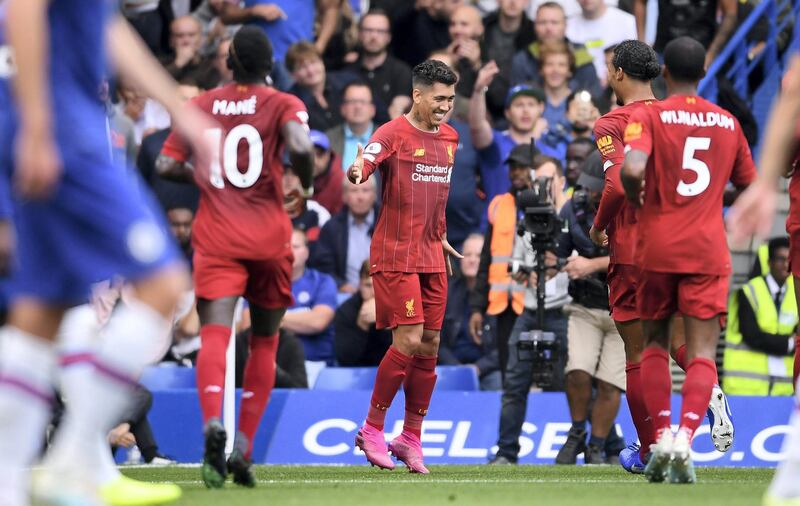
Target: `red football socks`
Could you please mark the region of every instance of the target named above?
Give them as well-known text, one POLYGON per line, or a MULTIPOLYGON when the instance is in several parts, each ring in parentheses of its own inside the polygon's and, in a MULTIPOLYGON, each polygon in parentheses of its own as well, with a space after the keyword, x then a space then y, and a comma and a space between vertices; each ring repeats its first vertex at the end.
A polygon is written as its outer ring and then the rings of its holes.
POLYGON ((391 346, 379 365, 374 386, 369 410, 366 421, 373 427, 379 430, 383 430, 386 412, 405 378, 407 369, 412 360, 411 356, 406 355, 391 346))
POLYGON ((690 362, 686 372, 686 378, 682 390, 683 398, 680 422, 680 429, 688 431, 689 435, 693 435, 705 416, 708 406, 712 388, 716 380, 716 367, 714 361, 706 358, 697 357, 690 362))
POLYGON ((403 386, 405 395, 405 415, 403 429, 421 438, 422 421, 427 412, 437 378, 435 371, 437 356, 423 356, 415 355, 409 365, 403 386))
POLYGON ((240 411, 239 429, 247 436, 249 445, 245 457, 250 458, 257 429, 262 417, 275 383, 275 365, 278 342, 278 336, 254 336, 250 336, 249 355, 244 372, 242 397, 240 411))
POLYGON ((231 328, 225 325, 213 324, 202 325, 200 333, 201 343, 196 365, 197 387, 204 424, 208 423, 210 418, 221 418, 222 402, 224 387, 226 352, 231 333, 231 328))
MULTIPOLYGON (((666 350, 658 347, 647 347, 642 354, 640 373, 641 383, 644 396, 644 401, 651 419, 652 429, 655 434, 659 433, 661 429, 669 430, 671 426, 671 377, 669 367, 669 355, 666 350)), ((709 403, 710 391, 705 402, 709 403)))
POLYGON ((628 362, 626 365, 626 398, 631 416, 633 422, 637 432, 641 446, 640 454, 643 458, 649 451, 650 445, 655 442, 651 420, 648 415, 647 409, 645 405, 644 396, 641 380, 641 363, 634 363, 628 362))

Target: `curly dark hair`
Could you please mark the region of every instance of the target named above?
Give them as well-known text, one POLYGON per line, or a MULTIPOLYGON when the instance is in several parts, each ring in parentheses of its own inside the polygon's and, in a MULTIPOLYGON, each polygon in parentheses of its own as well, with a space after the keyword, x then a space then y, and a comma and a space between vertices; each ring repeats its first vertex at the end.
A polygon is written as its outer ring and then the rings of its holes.
POLYGON ((661 73, 661 66, 659 62, 658 57, 652 47, 645 43, 637 40, 626 40, 615 46, 613 53, 612 64, 614 68, 620 68, 630 77, 637 80, 649 82, 658 77, 661 73))
POLYGON ((458 78, 452 69, 447 65, 441 61, 429 59, 415 66, 412 72, 412 86, 416 87, 421 86, 431 86, 436 82, 442 83, 449 86, 456 84, 458 78))
POLYGON ((669 42, 664 49, 664 62, 671 78, 677 81, 689 83, 693 83, 699 81, 705 74, 705 59, 706 55, 704 46, 699 42, 687 36, 683 36, 669 42))
POLYGON ((232 70, 235 81, 241 83, 263 82, 272 70, 273 51, 271 42, 261 29, 254 26, 244 26, 236 32, 230 46, 227 62, 228 67, 232 70))

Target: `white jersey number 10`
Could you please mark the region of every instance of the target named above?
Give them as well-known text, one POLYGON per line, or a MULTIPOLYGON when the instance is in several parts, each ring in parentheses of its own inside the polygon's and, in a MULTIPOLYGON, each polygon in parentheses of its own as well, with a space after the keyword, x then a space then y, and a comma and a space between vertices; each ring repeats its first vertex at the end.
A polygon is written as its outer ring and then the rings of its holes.
MULTIPOLYGON (((222 145, 222 156, 213 158, 210 167, 210 181, 213 186, 220 189, 225 188, 225 178, 234 186, 240 188, 247 188, 253 186, 261 175, 263 167, 263 147, 260 133, 250 124, 240 124, 229 131, 222 145), (248 143, 249 159, 247 170, 243 173, 238 169, 238 146, 243 139, 248 143)), ((205 130, 206 139, 214 146, 219 146, 222 141, 222 130, 218 128, 205 130)))

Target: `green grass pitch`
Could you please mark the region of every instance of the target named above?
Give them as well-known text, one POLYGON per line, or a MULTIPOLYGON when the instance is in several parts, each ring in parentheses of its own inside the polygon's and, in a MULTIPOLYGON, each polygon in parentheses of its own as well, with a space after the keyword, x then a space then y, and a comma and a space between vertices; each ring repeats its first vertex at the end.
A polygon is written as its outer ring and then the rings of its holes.
POLYGON ((336 467, 332 466, 257 466, 258 486, 253 489, 243 489, 229 481, 223 490, 207 490, 201 481, 199 468, 174 466, 165 468, 123 468, 124 474, 139 480, 178 483, 185 491, 180 506, 323 505, 381 506, 386 505, 484 505, 489 506, 512 505, 650 506, 719 505, 758 505, 773 474, 773 469, 749 468, 697 468, 698 484, 690 485, 651 484, 643 477, 628 474, 616 466, 431 466, 431 475, 412 475, 399 467, 391 472, 365 466, 336 467))

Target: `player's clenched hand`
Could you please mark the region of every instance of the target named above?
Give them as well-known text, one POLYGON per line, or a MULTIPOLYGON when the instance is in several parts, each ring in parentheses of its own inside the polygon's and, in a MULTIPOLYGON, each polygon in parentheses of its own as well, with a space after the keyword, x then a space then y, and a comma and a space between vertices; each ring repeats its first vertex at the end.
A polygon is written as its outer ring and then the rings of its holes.
POLYGON ((452 266, 450 260, 450 255, 462 260, 464 257, 448 243, 446 237, 442 239, 443 250, 447 269, 448 276, 452 276, 453 274, 452 266))
POLYGON ((731 234, 731 238, 734 245, 741 244, 754 235, 760 238, 766 237, 771 230, 776 206, 776 190, 770 187, 762 181, 757 181, 746 189, 736 200, 727 215, 726 220, 731 234))
POLYGON ((604 247, 608 247, 608 237, 604 230, 598 230, 592 225, 589 232, 589 235, 592 242, 599 246, 604 247))
POLYGON ((60 178, 62 170, 62 163, 60 154, 51 133, 24 129, 20 133, 16 146, 16 169, 15 173, 17 187, 23 196, 34 199, 46 198, 55 188, 60 178))
POLYGON ((357 146, 357 154, 355 159, 353 163, 350 167, 348 171, 348 179, 354 184, 359 184, 362 182, 363 168, 363 148, 360 142, 357 146))

